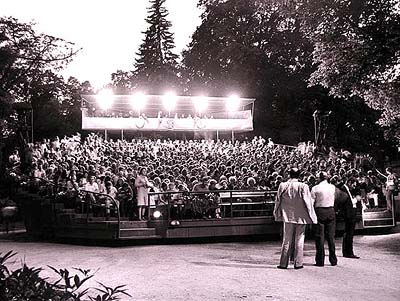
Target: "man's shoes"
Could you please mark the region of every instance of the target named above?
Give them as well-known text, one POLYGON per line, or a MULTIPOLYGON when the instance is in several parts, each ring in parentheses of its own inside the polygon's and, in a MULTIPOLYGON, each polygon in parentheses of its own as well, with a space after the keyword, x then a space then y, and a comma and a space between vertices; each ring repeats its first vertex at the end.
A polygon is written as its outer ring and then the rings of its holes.
POLYGON ((324 264, 314 264, 314 266, 320 267, 324 267, 324 264))
POLYGON ((361 258, 359 256, 352 254, 354 255, 343 255, 343 257, 348 258, 357 259, 361 258))
POLYGON ((298 269, 303 269, 303 266, 296 266, 293 268, 297 270, 298 269))
POLYGON ((277 268, 280 269, 287 269, 287 267, 285 267, 278 265, 277 268))
POLYGON ((337 266, 337 262, 335 263, 331 263, 331 266, 337 266))

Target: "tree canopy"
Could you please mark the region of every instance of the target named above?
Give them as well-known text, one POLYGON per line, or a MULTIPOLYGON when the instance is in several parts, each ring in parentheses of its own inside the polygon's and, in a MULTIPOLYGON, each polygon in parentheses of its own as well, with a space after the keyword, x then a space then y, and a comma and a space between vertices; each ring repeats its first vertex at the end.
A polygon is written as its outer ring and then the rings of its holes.
POLYGON ((195 93, 202 90, 208 93, 224 96, 230 93, 235 92, 243 96, 249 96, 256 97, 255 118, 255 124, 256 132, 271 136, 275 139, 285 143, 293 143, 302 139, 312 139, 311 117, 320 88, 307 88, 307 79, 312 69, 312 45, 303 35, 300 29, 300 23, 295 19, 297 11, 289 11, 280 2, 249 1, 241 0, 219 1, 200 1, 204 11, 202 18, 202 23, 195 32, 187 50, 183 54, 184 76, 187 81, 188 93, 195 93))
POLYGON ((78 110, 80 111, 80 95, 76 91, 77 85, 76 80, 70 79, 67 83, 57 73, 71 61, 79 50, 73 43, 42 33, 37 33, 34 28, 35 23, 22 23, 11 17, 2 17, 0 21, 0 98, 1 106, 0 113, 1 139, 6 138, 19 128, 17 119, 11 106, 14 102, 29 103, 34 111, 34 121, 35 137, 40 138, 47 137, 79 129, 78 110))
POLYGON ((144 33, 145 37, 138 51, 134 66, 133 78, 133 87, 146 91, 148 93, 164 93, 166 88, 175 89, 179 88, 178 69, 178 55, 172 52, 175 46, 173 33, 170 30, 171 22, 167 20, 168 12, 165 6, 165 0, 150 0, 151 5, 148 10, 148 17, 145 19, 149 26, 144 33))
POLYGON ((330 95, 349 100, 356 98, 361 99, 372 108, 381 112, 379 123, 386 127, 392 127, 399 139, 400 137, 400 0, 301 0, 303 29, 314 45, 313 59, 316 69, 311 75, 309 81, 311 85, 321 85, 329 90, 330 95))
MULTIPOLYGON (((320 26, 324 21, 323 17, 329 16, 336 20, 335 12, 327 2, 333 2, 337 4, 345 1, 325 1, 309 0, 289 1, 202 0, 198 3, 203 9, 202 22, 193 35, 191 42, 183 53, 183 74, 186 81, 188 94, 206 91, 215 95, 237 92, 243 95, 256 97, 255 124, 256 132, 260 131, 284 143, 295 143, 301 140, 313 140, 313 122, 312 115, 315 110, 332 111, 331 120, 327 138, 330 145, 348 147, 359 150, 366 150, 377 144, 383 146, 383 131, 376 123, 379 118, 379 107, 366 108, 367 99, 358 95, 348 94, 340 100, 334 99, 338 96, 333 93, 335 86, 330 82, 326 84, 316 75, 325 74, 321 64, 327 68, 331 67, 330 60, 334 59, 327 51, 319 61, 320 45, 326 40, 331 43, 331 49, 338 51, 342 48, 342 40, 330 37, 318 36, 320 26)), ((342 72, 343 84, 356 84, 359 76, 342 72)), ((344 35, 353 34, 343 26, 337 25, 344 35)), ((357 57, 352 61, 341 62, 344 66, 357 64, 357 57)), ((363 53, 363 58, 367 61, 371 53, 363 53)), ((386 42, 393 45, 396 35, 392 35, 393 42, 386 42)), ((363 71, 364 66, 353 66, 363 71)), ((380 86, 381 91, 385 89, 385 84, 380 86)), ((337 54, 337 60, 344 55, 337 54)), ((332 23, 327 20, 327 26, 332 23)), ((326 29, 328 36, 330 30, 326 29)))

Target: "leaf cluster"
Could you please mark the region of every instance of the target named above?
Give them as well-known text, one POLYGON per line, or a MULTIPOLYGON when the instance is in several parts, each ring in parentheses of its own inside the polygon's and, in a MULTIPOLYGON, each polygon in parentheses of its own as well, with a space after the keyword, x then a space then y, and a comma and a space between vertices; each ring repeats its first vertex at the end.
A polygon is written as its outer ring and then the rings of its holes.
POLYGON ((400 58, 400 0, 368 0, 364 1, 348 0, 305 0, 299 1, 302 12, 302 29, 314 44, 313 61, 317 68, 311 75, 309 81, 311 85, 321 85, 329 90, 332 96, 349 100, 359 98, 372 108, 382 113, 379 122, 382 126, 394 126, 400 129, 400 74, 399 70, 400 58))
POLYGON ((256 98, 254 119, 255 129, 284 143, 292 144, 301 141, 313 140, 313 123, 312 114, 316 110, 333 112, 329 128, 328 143, 337 147, 344 147, 354 150, 371 150, 371 145, 383 145, 383 130, 376 125, 377 121, 382 125, 399 124, 399 88, 398 79, 400 20, 393 7, 399 0, 278 0, 266 1, 250 0, 200 0, 199 5, 203 11, 201 24, 196 30, 188 47, 183 53, 183 75, 187 94, 196 94, 204 90, 211 95, 226 96, 233 92, 256 98), (359 116, 358 112, 364 112, 366 116, 359 116), (375 135, 367 135, 368 131, 372 131, 375 135), (349 127, 342 126, 350 123, 349 127))
POLYGON ((122 295, 130 297, 124 284, 116 287, 109 287, 99 282, 99 287, 93 289, 98 292, 95 294, 90 294, 90 288, 84 288, 84 284, 89 280, 94 277, 95 273, 91 273, 90 269, 72 268, 79 273, 75 274, 71 273, 68 269, 59 269, 49 266, 48 267, 58 275, 59 279, 53 283, 47 278, 43 278, 39 275, 43 268, 30 268, 24 262, 21 268, 11 271, 6 265, 8 261, 16 255, 12 250, 4 254, 0 252, 0 300, 57 300, 61 301, 74 300, 108 301, 115 300, 120 300, 122 295))
POLYGON ((21 118, 13 109, 13 104, 17 102, 23 102, 31 104, 34 109, 34 132, 37 139, 61 134, 63 130, 67 130, 64 135, 80 129, 80 95, 78 90, 81 84, 74 79, 66 81, 57 73, 67 65, 79 51, 74 44, 53 36, 42 33, 37 33, 34 28, 35 23, 23 23, 12 17, 1 17, 0 23, 0 139, 6 139, 17 133, 19 128, 23 127, 19 122, 21 118), (52 128, 55 132, 49 133, 52 128))

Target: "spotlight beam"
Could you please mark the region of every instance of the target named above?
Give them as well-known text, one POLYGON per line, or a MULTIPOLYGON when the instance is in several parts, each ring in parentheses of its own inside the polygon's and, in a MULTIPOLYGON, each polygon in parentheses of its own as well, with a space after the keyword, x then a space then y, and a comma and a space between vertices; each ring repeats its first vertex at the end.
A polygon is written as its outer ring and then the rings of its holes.
POLYGON ((240 98, 236 95, 231 95, 228 99, 227 98, 226 107, 229 112, 237 111, 240 106, 240 98))
POLYGON ((114 102, 114 95, 111 89, 103 89, 97 94, 96 99, 99 106, 102 110, 107 110, 111 108, 114 102))

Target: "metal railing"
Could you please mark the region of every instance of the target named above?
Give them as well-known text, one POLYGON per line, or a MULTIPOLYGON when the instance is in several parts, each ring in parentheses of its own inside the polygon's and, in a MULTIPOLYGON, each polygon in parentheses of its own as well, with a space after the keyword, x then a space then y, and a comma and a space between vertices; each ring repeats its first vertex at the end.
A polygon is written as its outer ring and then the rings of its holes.
POLYGON ((147 206, 149 220, 151 217, 151 213, 158 210, 161 214, 161 219, 165 219, 169 221, 174 220, 204 219, 221 218, 252 217, 260 216, 259 217, 272 216, 275 201, 276 191, 263 191, 257 190, 253 191, 245 190, 214 190, 210 191, 196 192, 178 191, 156 192, 149 192, 147 206))
POLYGON ((80 214, 85 214, 86 218, 86 223, 88 223, 92 215, 98 217, 110 218, 115 217, 117 220, 117 240, 120 235, 120 226, 121 220, 119 204, 115 199, 107 194, 89 191, 80 188, 68 189, 66 186, 58 184, 43 178, 30 176, 25 178, 27 181, 27 188, 28 190, 39 194, 50 199, 52 206, 52 210, 53 218, 55 218, 61 208, 57 208, 57 203, 63 203, 62 209, 74 209, 75 213, 80 214))

